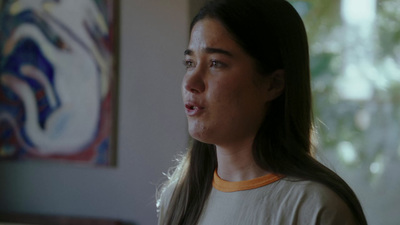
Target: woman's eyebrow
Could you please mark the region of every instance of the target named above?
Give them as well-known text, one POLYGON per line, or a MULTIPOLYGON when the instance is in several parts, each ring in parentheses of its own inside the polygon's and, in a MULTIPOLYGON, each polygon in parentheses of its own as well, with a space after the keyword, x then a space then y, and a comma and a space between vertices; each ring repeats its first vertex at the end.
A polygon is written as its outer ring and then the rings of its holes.
POLYGON ((226 50, 218 48, 212 48, 208 47, 203 50, 207 53, 216 53, 223 54, 228 56, 232 56, 234 55, 230 52, 226 50))
MULTIPOLYGON (((223 54, 231 57, 234 55, 232 53, 228 51, 223 49, 217 48, 216 48, 207 47, 203 49, 203 51, 210 54, 215 53, 223 54)), ((184 51, 184 55, 192 55, 193 53, 193 51, 189 49, 187 49, 184 51)))

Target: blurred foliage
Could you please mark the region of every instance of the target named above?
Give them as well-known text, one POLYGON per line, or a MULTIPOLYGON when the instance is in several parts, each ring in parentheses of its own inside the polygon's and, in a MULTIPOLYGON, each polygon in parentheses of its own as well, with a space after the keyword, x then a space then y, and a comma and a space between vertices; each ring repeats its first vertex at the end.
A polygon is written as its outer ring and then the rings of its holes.
POLYGON ((369 99, 361 100, 352 100, 340 98, 340 90, 334 85, 343 74, 343 68, 346 60, 344 56, 349 47, 343 35, 346 31, 346 25, 341 16, 341 1, 305 0, 301 1, 290 1, 302 16, 306 26, 310 45, 311 68, 314 99, 314 109, 318 134, 318 148, 323 152, 327 152, 331 155, 335 155, 342 166, 363 172, 366 180, 372 182, 383 173, 386 163, 400 161, 400 69, 399 65, 400 59, 400 0, 376 0, 376 17, 373 26, 372 46, 361 46, 373 54, 371 64, 374 69, 373 76, 382 80, 381 84, 370 77, 365 78, 373 88, 373 94, 369 99))
POLYGON ((310 43, 317 43, 319 40, 327 38, 331 32, 331 30, 341 23, 340 13, 340 1, 335 0, 335 1, 308 0, 306 0, 302 1, 290 1, 295 7, 299 12, 305 21, 310 43))
POLYGON ((383 57, 389 55, 395 58, 400 59, 400 48, 399 44, 400 36, 400 23, 399 25, 400 17, 400 1, 396 0, 378 0, 379 4, 377 6, 378 13, 379 15, 376 22, 377 26, 377 32, 379 36, 380 44, 379 51, 377 57, 383 57), (397 49, 392 49, 395 47, 397 49))

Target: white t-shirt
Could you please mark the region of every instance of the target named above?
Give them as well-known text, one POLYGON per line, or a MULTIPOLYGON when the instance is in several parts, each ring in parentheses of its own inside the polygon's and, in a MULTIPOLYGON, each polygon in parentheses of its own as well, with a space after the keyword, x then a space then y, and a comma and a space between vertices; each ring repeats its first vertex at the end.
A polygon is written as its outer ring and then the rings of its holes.
MULTIPOLYGON (((309 225, 319 224, 328 225, 353 225, 357 224, 349 208, 339 196, 327 187, 316 182, 308 181, 299 181, 291 178, 270 174, 250 180, 237 182, 230 182, 223 180, 215 172, 213 183, 213 187, 204 207, 198 224, 202 225, 309 225)), ((173 190, 167 190, 161 199, 160 214, 160 220, 163 219, 170 198, 173 190)), ((170 189, 174 189, 171 185, 170 189)))

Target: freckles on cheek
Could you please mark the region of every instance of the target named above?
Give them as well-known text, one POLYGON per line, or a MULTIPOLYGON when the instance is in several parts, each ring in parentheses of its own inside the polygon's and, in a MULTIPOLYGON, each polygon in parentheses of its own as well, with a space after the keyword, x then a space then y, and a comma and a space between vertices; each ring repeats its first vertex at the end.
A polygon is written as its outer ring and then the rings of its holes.
POLYGON ((225 104, 226 103, 231 102, 238 98, 241 94, 240 95, 241 91, 239 87, 238 89, 234 84, 232 84, 228 81, 218 81, 218 82, 211 86, 210 85, 210 90, 213 90, 209 92, 209 98, 213 100, 214 102, 219 103, 225 104))
POLYGON ((242 96, 242 92, 240 89, 236 89, 236 90, 230 92, 226 94, 224 102, 231 112, 232 111, 243 110, 242 107, 243 106, 242 101, 243 103, 242 96))

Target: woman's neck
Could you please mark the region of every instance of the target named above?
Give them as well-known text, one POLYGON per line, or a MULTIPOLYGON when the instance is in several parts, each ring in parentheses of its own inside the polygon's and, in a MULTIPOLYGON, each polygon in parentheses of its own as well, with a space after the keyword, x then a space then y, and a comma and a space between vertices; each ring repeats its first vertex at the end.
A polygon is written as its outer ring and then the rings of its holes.
POLYGON ((252 152, 251 144, 245 147, 243 146, 241 147, 229 148, 218 146, 216 146, 216 150, 218 163, 217 173, 223 180, 232 181, 240 181, 253 179, 267 174, 268 172, 259 167, 256 163, 253 157, 252 152))

